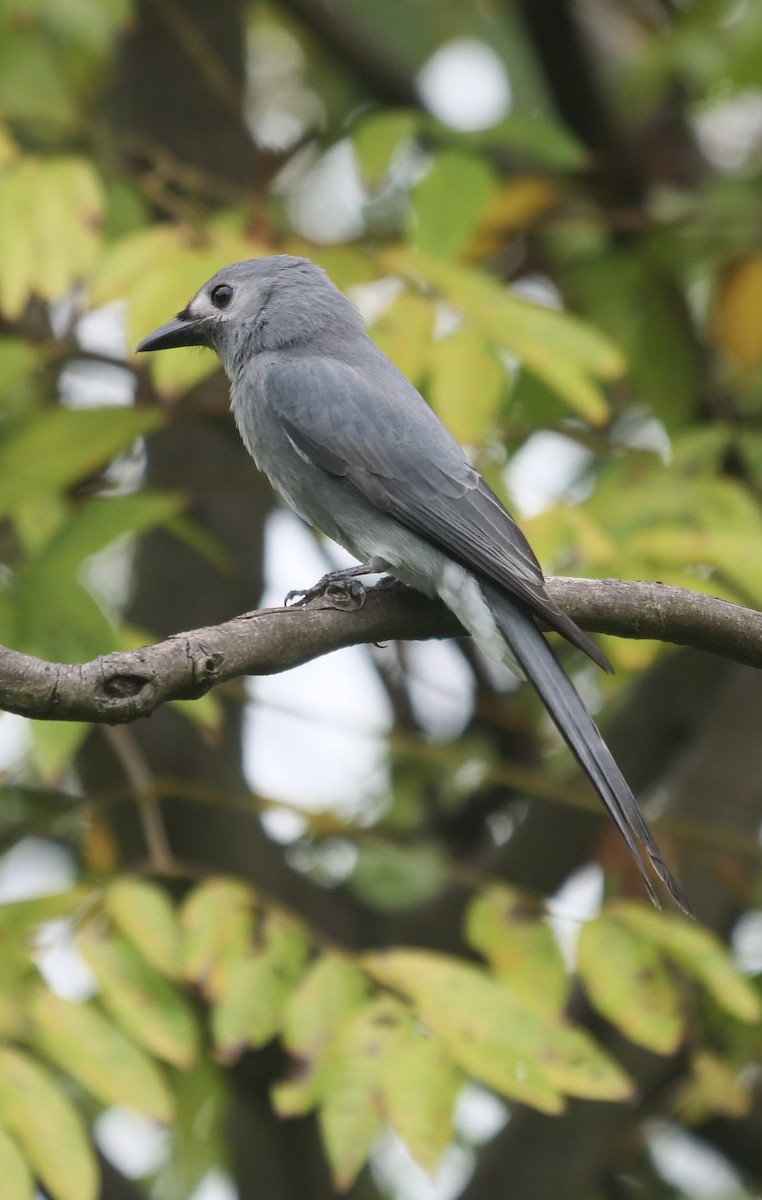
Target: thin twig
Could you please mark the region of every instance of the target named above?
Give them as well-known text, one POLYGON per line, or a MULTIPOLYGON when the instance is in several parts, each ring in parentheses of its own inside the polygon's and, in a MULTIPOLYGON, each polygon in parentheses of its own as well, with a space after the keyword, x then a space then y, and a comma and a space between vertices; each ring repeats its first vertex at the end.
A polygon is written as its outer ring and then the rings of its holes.
POLYGON ((128 778, 137 805, 150 862, 155 873, 169 875, 173 872, 174 863, 161 812, 159 796, 151 770, 131 731, 122 727, 105 726, 103 731, 106 739, 128 778))

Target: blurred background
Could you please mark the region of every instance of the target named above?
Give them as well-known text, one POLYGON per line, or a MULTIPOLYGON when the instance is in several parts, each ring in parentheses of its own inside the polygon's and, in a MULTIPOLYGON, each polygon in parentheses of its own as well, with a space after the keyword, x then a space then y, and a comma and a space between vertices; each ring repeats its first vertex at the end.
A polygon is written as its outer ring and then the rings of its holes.
MULTIPOLYGON (((374 337, 423 392, 521 522, 548 573, 661 580, 762 607, 762 7, 753 0, 80 0, 4 0, 0 23, 0 642, 43 658, 73 663, 274 604, 348 558, 280 507, 240 445, 228 411, 228 387, 211 353, 180 351, 134 360, 135 342, 182 307, 206 277, 228 261, 274 252, 307 254, 358 304, 374 337)), ((497 879, 539 895, 569 965, 580 923, 595 916, 606 896, 642 895, 628 856, 532 696, 462 641, 349 649, 280 676, 238 682, 118 730, 0 717, 0 899, 7 903, 138 870, 158 878, 177 897, 189 881, 220 872, 247 880, 347 949, 404 944, 464 954, 461 916, 475 889, 497 879)), ((687 1050, 661 1057, 623 1042, 574 992, 575 1013, 623 1059, 639 1090, 630 1106, 573 1101, 564 1117, 547 1117, 471 1085, 459 1096, 454 1140, 433 1177, 425 1175, 394 1136, 384 1135, 349 1195, 404 1200, 614 1200, 683 1197, 729 1200, 762 1195, 762 1110, 757 1095, 759 1040, 698 1009, 690 1017, 711 1067, 698 1072, 687 1050), (691 1104, 674 1099, 690 1077, 691 1104)), ((601 639, 618 672, 613 680, 562 651, 701 919, 731 946, 737 965, 752 978, 762 970, 759 827, 762 814, 762 675, 725 660, 643 641, 601 639)), ((178 1134, 110 1107, 93 1117, 104 1172, 103 1199, 318 1200, 333 1194, 311 1116, 284 1123, 266 1102, 283 1057, 273 1044, 195 1083, 214 1109, 205 1127, 191 1096, 178 1134)), ((35 958, 54 992, 74 1000, 93 986, 61 923, 48 926, 35 958)))

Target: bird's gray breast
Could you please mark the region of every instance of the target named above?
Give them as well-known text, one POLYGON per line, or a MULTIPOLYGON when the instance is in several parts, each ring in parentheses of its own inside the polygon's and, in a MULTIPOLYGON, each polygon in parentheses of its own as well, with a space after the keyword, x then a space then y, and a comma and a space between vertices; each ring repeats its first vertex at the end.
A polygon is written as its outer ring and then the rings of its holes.
POLYGON ((259 469, 265 473, 275 490, 285 503, 310 524, 349 549, 351 553, 361 556, 368 551, 354 538, 355 526, 364 524, 354 511, 358 506, 367 507, 360 499, 347 493, 346 485, 330 476, 316 466, 288 435, 277 412, 268 400, 265 387, 266 372, 269 362, 252 363, 249 370, 233 381, 231 388, 232 411, 243 442, 259 469))
MULTIPOLYGON (((287 433, 279 413, 268 399, 265 383, 270 356, 259 356, 259 360, 251 361, 246 371, 232 381, 231 399, 234 418, 246 448, 284 502, 312 526, 345 547, 352 555, 363 561, 373 557, 383 558, 401 580, 430 594, 436 591, 446 557, 387 514, 379 510, 344 478, 336 478, 315 464, 287 433)), ((324 395, 320 402, 329 402, 324 395)))

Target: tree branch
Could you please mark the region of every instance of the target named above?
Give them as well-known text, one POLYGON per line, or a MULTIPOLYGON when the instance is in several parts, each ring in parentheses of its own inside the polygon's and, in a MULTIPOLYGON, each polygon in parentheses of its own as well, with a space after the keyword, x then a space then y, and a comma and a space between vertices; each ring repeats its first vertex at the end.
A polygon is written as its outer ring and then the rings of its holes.
MULTIPOLYGON (((108 654, 85 664, 67 665, 47 662, 0 646, 0 709, 38 719, 75 720, 117 724, 144 717, 169 700, 200 697, 212 687, 237 676, 276 674, 337 649, 363 643, 462 636, 463 630, 445 606, 405 587, 381 586, 369 590, 364 608, 358 609, 346 592, 335 591, 302 607, 263 609, 217 625, 176 634, 157 644, 132 651, 108 654)), ((587 630, 626 637, 655 639, 705 650, 754 667, 762 667, 762 613, 679 587, 650 582, 550 578, 548 590, 569 615, 587 630)))

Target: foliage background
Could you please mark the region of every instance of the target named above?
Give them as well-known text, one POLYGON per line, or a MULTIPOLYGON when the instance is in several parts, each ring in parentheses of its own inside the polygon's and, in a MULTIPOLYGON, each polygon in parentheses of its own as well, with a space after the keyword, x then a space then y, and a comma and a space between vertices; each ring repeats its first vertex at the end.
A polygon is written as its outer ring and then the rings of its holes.
MULTIPOLYGON (((225 261, 280 250, 311 255, 364 306, 373 335, 420 387, 521 519, 548 571, 677 582, 758 607, 762 604, 762 264, 760 211, 762 11, 749 0, 361 0, 217 0, 4 0, 0 31, 0 642, 42 657, 72 662, 227 618, 314 578, 333 554, 284 517, 237 441, 227 410, 227 388, 211 355, 177 352, 136 363, 128 351, 225 261)), ((346 1189, 351 1196, 576 1198, 757 1196, 762 1190, 758 1094, 759 851, 762 683, 757 673, 706 655, 608 639, 618 676, 609 682, 569 658, 703 923, 730 946, 741 975, 710 935, 616 898, 641 896, 626 855, 546 725, 538 703, 459 644, 346 652, 275 685, 231 686, 197 704, 175 704, 139 726, 112 730, 1 719, 0 1171, 7 1200, 41 1189, 56 1200, 315 1198, 346 1189)))

